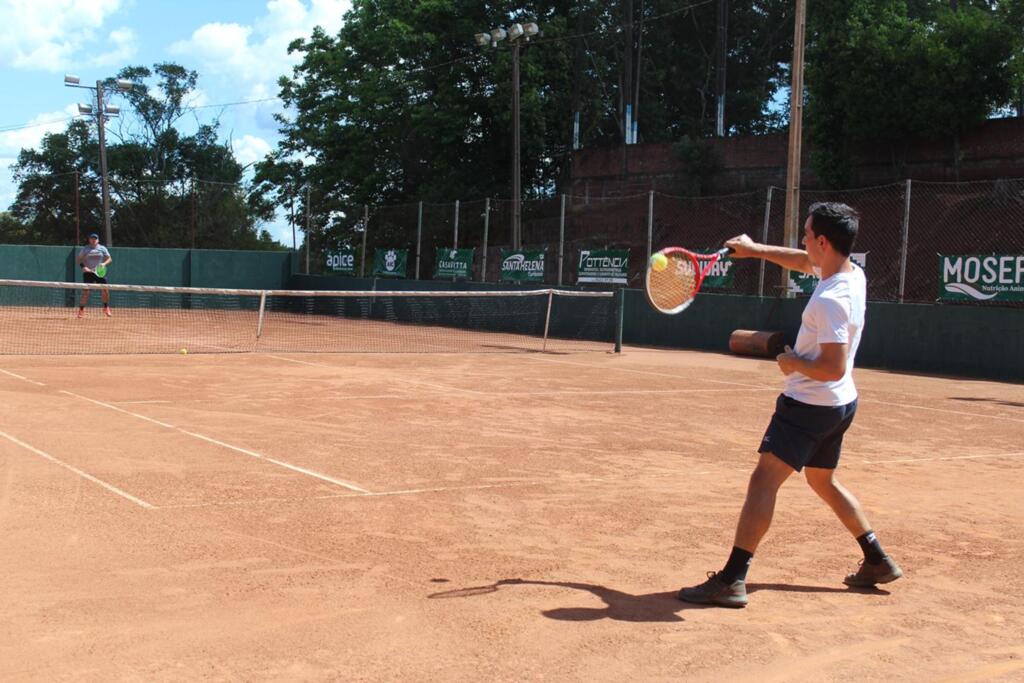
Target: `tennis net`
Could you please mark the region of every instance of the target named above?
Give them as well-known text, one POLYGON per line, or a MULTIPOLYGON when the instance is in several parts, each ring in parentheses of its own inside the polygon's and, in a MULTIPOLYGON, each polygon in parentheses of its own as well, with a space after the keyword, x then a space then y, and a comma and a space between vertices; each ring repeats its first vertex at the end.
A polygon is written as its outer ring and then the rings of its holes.
POLYGON ((617 297, 611 292, 581 292, 546 289, 523 291, 302 291, 192 288, 0 280, 0 355, 31 355, 173 353, 185 349, 190 353, 299 352, 411 352, 618 351, 621 326, 617 297), (102 309, 102 289, 109 294, 113 316, 107 317, 102 309))

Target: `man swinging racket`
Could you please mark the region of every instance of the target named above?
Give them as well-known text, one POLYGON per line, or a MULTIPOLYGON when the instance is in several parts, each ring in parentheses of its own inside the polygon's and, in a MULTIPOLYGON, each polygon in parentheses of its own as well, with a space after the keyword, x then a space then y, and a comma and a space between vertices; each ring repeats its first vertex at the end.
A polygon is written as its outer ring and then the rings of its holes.
POLYGON ((744 234, 726 242, 734 258, 762 258, 789 269, 817 275, 821 279, 803 312, 795 350, 788 348, 776 358, 780 369, 786 377, 785 386, 759 448, 760 459, 751 476, 736 531, 734 546, 725 567, 700 585, 681 589, 678 596, 683 601, 727 607, 744 607, 747 602, 745 578, 754 554, 770 525, 779 488, 795 472, 803 470, 808 484, 831 508, 860 544, 865 557, 858 570, 843 579, 851 587, 868 587, 900 579, 903 571, 882 549, 857 499, 835 479, 844 434, 855 416, 858 395, 851 374, 865 319, 866 282, 864 272, 849 258, 858 229, 859 215, 851 207, 833 202, 811 205, 802 240, 807 251, 759 244, 744 234))
MULTIPOLYGON (((83 281, 88 284, 107 284, 106 275, 106 269, 112 261, 109 251, 99 243, 99 234, 93 233, 88 236, 88 245, 80 250, 76 260, 83 270, 83 281)), ((79 318, 83 317, 90 297, 91 291, 87 289, 82 292, 78 314, 79 318)), ((109 317, 112 315, 109 304, 110 293, 104 288, 101 292, 104 314, 109 317)))

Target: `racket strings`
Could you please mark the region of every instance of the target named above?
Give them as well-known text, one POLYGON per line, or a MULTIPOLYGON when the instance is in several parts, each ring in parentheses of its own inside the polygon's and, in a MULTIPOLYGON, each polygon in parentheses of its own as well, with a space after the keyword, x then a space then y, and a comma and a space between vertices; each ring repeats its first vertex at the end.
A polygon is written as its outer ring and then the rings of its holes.
POLYGON ((668 258, 668 265, 660 271, 654 271, 650 272, 649 293, 656 306, 664 310, 671 310, 684 304, 695 296, 699 275, 694 266, 693 260, 688 256, 680 254, 670 254, 668 258))

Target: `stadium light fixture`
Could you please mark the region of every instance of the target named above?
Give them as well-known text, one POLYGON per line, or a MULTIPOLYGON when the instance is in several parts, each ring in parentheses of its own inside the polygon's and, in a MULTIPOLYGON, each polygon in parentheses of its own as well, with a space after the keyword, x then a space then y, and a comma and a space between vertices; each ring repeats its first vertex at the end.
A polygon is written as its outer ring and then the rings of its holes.
POLYGON ((64 82, 66 85, 73 86, 80 84, 80 78, 77 76, 69 74, 64 75, 64 82))
POLYGON ((490 45, 492 39, 490 33, 478 33, 474 35, 477 46, 481 47, 485 47, 490 45))
POLYGON ((523 27, 520 23, 515 23, 509 28, 508 33, 508 39, 513 42, 523 36, 525 32, 523 27))
POLYGON ((93 108, 91 104, 86 104, 78 103, 77 107, 79 114, 86 115, 91 115, 93 112, 93 108))
POLYGON ((502 28, 497 28, 490 31, 491 43, 492 46, 496 46, 500 41, 504 40, 509 36, 506 30, 502 28))

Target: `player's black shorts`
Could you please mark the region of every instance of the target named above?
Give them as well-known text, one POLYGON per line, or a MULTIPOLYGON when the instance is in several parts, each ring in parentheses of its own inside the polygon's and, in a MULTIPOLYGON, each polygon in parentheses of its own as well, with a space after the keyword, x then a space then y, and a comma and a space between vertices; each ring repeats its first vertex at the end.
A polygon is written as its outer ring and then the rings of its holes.
POLYGON ((839 461, 843 437, 853 420, 858 404, 857 400, 843 406, 820 406, 803 403, 781 393, 777 400, 775 412, 759 447, 759 453, 772 453, 799 472, 805 466, 819 468, 835 469, 839 461))
POLYGON ((83 279, 84 283, 91 284, 107 284, 107 279, 104 277, 100 277, 93 272, 83 271, 83 279))

